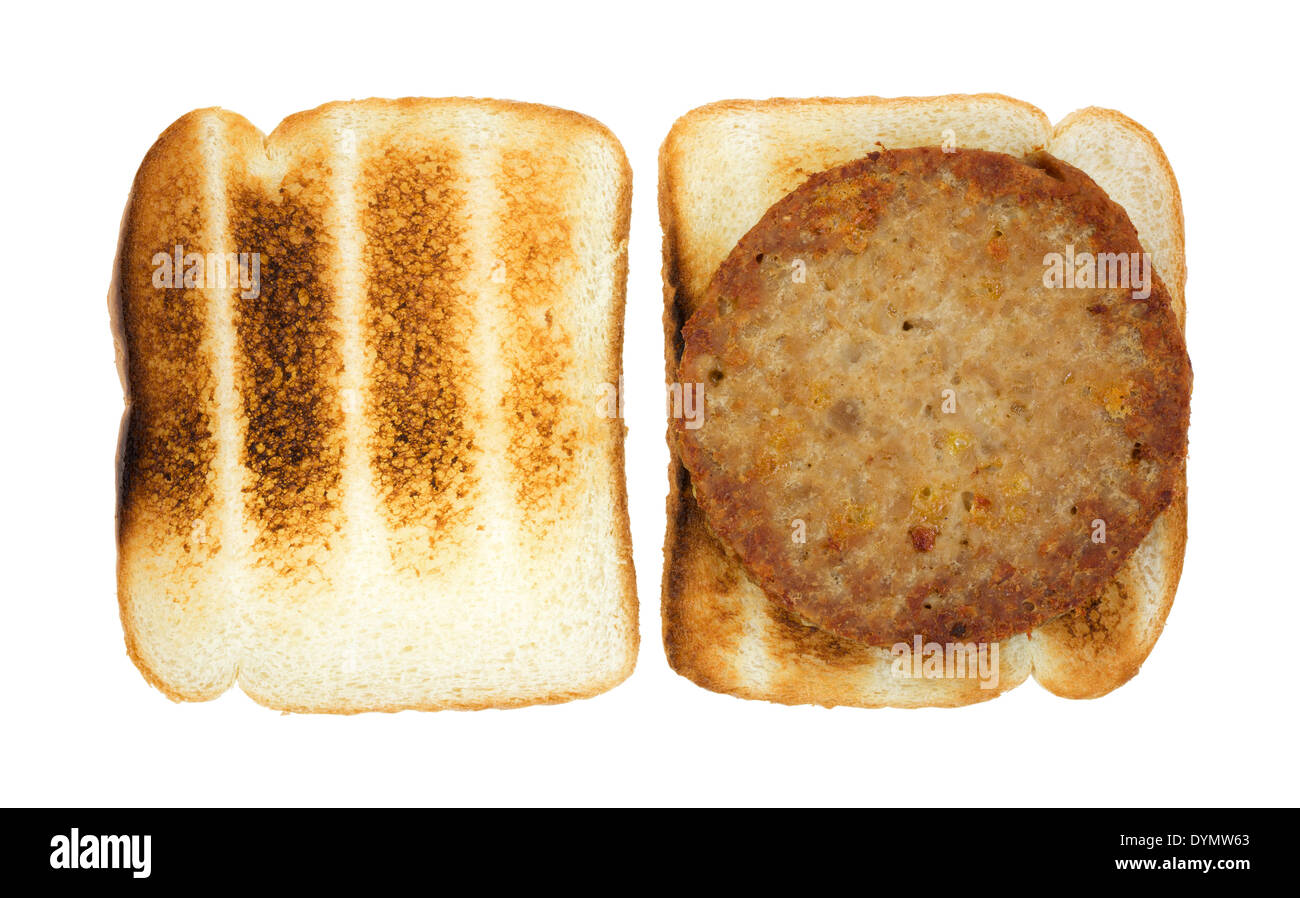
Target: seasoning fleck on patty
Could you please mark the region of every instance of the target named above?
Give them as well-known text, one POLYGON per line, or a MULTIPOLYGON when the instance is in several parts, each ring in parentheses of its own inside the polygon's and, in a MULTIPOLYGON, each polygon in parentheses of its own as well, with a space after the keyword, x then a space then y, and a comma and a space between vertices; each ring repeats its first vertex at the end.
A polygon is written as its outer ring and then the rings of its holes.
POLYGON ((989 151, 919 148, 881 152, 814 176, 772 207, 723 262, 684 331, 679 381, 704 385, 705 416, 698 430, 673 421, 674 440, 713 532, 771 598, 824 630, 870 645, 910 639, 984 641, 1024 632, 1095 596, 1136 548, 1180 484, 1186 449, 1192 370, 1170 302, 1124 211, 1083 173, 1043 152, 1021 159, 989 151))

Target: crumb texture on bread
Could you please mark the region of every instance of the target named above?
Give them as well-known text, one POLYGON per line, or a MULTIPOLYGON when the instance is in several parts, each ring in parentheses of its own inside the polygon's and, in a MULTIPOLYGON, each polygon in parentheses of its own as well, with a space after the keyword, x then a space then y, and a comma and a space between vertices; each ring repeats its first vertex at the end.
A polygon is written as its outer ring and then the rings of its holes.
MULTIPOLYGON (((1168 290, 1180 324, 1185 310, 1182 213, 1175 180, 1158 142, 1141 126, 1110 110, 1080 110, 1053 129, 1045 114, 1029 104, 995 95, 890 99, 877 98, 729 101, 699 108, 678 119, 661 148, 659 209, 664 234, 665 358, 669 380, 675 375, 683 345, 680 328, 693 315, 717 266, 772 205, 813 174, 886 147, 949 146, 992 150, 1018 156, 1043 148, 1084 171, 1126 209, 1168 290)), ((663 633, 670 664, 679 673, 714 691, 779 702, 872 707, 954 706, 992 697, 1033 675, 1050 691, 1069 697, 1099 696, 1129 680, 1148 656, 1172 603, 1185 546, 1185 485, 1101 596, 1066 618, 1001 643, 1002 672, 996 689, 981 691, 971 679, 909 680, 891 676, 886 649, 872 649, 818 630, 777 609, 714 538, 695 499, 689 474, 674 456, 670 463, 663 596, 663 633)))
POLYGON ((267 137, 237 114, 214 108, 187 114, 162 136, 139 171, 125 218, 114 303, 128 402, 120 462, 119 594, 128 650, 148 679, 175 699, 211 699, 236 682, 257 701, 283 710, 332 712, 512 706, 590 696, 628 676, 637 650, 636 605, 623 474, 623 422, 605 414, 599 398, 619 380, 631 174, 620 145, 603 126, 574 112, 502 101, 409 99, 336 103, 289 117, 267 137), (159 290, 153 283, 155 255, 179 245, 197 254, 258 253, 261 280, 159 290))

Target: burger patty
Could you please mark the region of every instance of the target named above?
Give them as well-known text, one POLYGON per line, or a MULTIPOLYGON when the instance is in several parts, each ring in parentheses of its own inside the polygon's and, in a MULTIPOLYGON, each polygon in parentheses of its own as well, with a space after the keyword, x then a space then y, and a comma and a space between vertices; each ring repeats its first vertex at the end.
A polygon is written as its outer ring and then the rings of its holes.
POLYGON ((1125 212, 1082 172, 1042 152, 1022 159, 985 151, 918 148, 878 153, 817 175, 774 205, 723 262, 684 329, 679 382, 704 394, 703 421, 676 416, 671 433, 711 529, 770 598, 827 631, 870 645, 911 639, 993 641, 1031 628, 1094 596, 1132 553, 1182 483, 1192 370, 1167 292, 1148 262, 1149 295, 1142 289, 1143 249, 1125 212), (1104 255, 1088 281, 1088 255, 1104 255))

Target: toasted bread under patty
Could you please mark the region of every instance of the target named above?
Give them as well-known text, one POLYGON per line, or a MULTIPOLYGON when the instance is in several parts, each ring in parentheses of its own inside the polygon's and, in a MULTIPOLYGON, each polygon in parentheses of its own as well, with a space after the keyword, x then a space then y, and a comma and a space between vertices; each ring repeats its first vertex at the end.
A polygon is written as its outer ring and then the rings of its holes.
MULTIPOLYGON (((789 99, 721 102, 691 112, 676 122, 660 153, 660 213, 664 231, 665 339, 669 379, 674 378, 682 346, 681 331, 720 262, 770 206, 814 174, 882 149, 935 145, 982 148, 1019 156, 1043 149, 1086 172, 1128 213, 1166 286, 1181 328, 1185 311, 1182 209, 1176 179, 1160 146, 1150 132, 1118 112, 1096 108, 1077 110, 1054 127, 1037 107, 997 94, 924 98, 789 99)), ((1002 640, 996 679, 985 682, 969 679, 897 678, 889 649, 867 646, 814 628, 770 600, 710 533, 686 470, 674 456, 670 464, 663 592, 663 637, 673 669, 706 688, 751 699, 831 705, 918 707, 962 705, 993 698, 1030 676, 1057 695, 1078 698, 1101 696, 1132 678, 1152 650, 1172 606, 1186 543, 1187 502, 1182 488, 1123 567, 1097 597, 1026 635, 1002 640)))
POLYGON ((1092 597, 1110 580, 1172 500, 1183 473, 1191 373, 1177 320, 1126 215, 1084 173, 1043 153, 1023 159, 985 151, 931 148, 884 151, 814 176, 772 207, 723 262, 686 326, 678 381, 704 387, 704 422, 675 419, 677 444, 711 528, 771 598, 837 635, 869 644, 957 639, 985 642, 1029 630, 1092 597), (1085 286, 1045 283, 1044 261, 1052 256, 1101 260, 1085 286))
POLYGON ((142 163, 125 213, 112 305, 127 403, 119 461, 119 597, 129 653, 151 681, 174 699, 211 699, 236 681, 258 701, 285 710, 332 711, 502 707, 591 696, 629 675, 637 648, 636 608, 623 473, 622 422, 602 412, 598 399, 619 380, 631 176, 620 145, 602 125, 573 112, 501 101, 408 99, 338 103, 289 117, 267 138, 237 114, 215 109, 189 113, 164 133, 142 163), (206 259, 225 253, 259 253, 260 287, 194 280, 158 287, 158 258, 179 246, 206 259))

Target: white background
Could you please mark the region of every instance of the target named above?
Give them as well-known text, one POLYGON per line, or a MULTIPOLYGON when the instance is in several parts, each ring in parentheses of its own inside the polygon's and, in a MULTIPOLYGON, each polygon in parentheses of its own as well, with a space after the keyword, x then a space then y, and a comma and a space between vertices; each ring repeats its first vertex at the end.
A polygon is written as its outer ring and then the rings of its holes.
POLYGON ((944 10, 931 3, 638 4, 394 6, 368 1, 281 9, 268 3, 56 10, 51 4, 11 4, 3 58, 4 160, 4 475, 0 803, 13 804, 727 803, 929 805, 1297 803, 1297 495, 1296 132, 1293 7, 1179 3, 1152 13, 1137 4, 964 3, 944 10), (1190 460, 1191 533, 1183 582, 1165 632, 1138 678, 1101 700, 1070 703, 1029 682, 993 702, 963 709, 918 711, 790 708, 712 694, 669 671, 659 638, 659 594, 667 452, 663 442, 660 241, 655 199, 657 147, 677 116, 713 99, 779 96, 915 95, 997 90, 1039 105, 1055 120, 1086 104, 1121 109, 1158 135, 1180 180, 1187 220, 1188 340, 1195 371, 1190 460), (603 120, 623 142, 635 173, 625 369, 628 387, 628 473, 643 641, 637 670, 623 686, 589 701, 511 711, 330 717, 277 715, 234 691, 211 703, 174 705, 144 682, 124 653, 114 590, 113 458, 121 404, 105 301, 122 208, 136 167, 158 133, 188 109, 221 104, 269 132, 283 116, 332 100, 373 96, 483 95, 567 106, 603 120))

